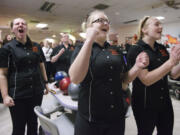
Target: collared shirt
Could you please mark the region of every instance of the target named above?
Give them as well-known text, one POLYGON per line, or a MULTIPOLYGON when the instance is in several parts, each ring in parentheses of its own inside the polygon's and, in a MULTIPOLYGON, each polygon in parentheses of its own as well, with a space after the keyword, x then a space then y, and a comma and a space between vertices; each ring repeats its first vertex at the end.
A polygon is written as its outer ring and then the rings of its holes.
POLYGON ((40 68, 40 63, 44 61, 45 61, 45 59, 41 48, 38 44, 34 43, 33 43, 29 40, 28 39, 25 45, 24 45, 19 42, 15 39, 14 39, 1 48, 0 53, 0 68, 8 68, 8 91, 10 96, 15 99, 32 97, 33 95, 42 94, 44 89, 44 85, 42 79, 40 68))
MULTIPOLYGON (((123 56, 119 49, 112 48, 106 41, 103 48, 99 44, 95 43, 93 45, 90 59, 90 63, 89 68, 87 74, 85 78, 82 82, 80 86, 81 86, 79 96, 78 106, 78 110, 82 116, 83 117, 91 122, 104 123, 114 123, 118 122, 124 118, 125 114, 124 105, 122 99, 122 82, 121 75, 127 71, 126 65, 123 59, 123 56)), ((80 50, 82 46, 81 44, 81 46, 77 46, 74 51, 72 57, 71 61, 72 63, 80 50)))
MULTIPOLYGON (((137 107, 140 109, 148 108, 153 109, 160 110, 169 105, 170 101, 168 85, 167 79, 167 75, 165 76, 155 83, 149 86, 145 86, 137 77, 133 82, 132 102, 133 107, 137 107)), ((127 57, 128 61, 129 67, 132 67, 135 62, 137 56, 140 52, 144 51, 148 54, 150 62, 148 67, 147 68, 148 71, 151 71, 159 67, 166 62, 169 58, 169 54, 165 47, 162 45, 155 42, 154 47, 154 49, 151 48, 150 45, 146 44, 143 40, 139 40, 137 44, 137 45, 132 46, 128 53, 127 57)))
POLYGON ((56 69, 56 71, 66 71, 64 72, 68 73, 68 70, 70 66, 70 60, 72 53, 74 49, 74 47, 69 45, 68 44, 68 48, 67 48, 62 44, 54 48, 52 54, 51 53, 51 58, 59 53, 59 52, 63 47, 65 50, 63 54, 62 54, 54 64, 56 69))

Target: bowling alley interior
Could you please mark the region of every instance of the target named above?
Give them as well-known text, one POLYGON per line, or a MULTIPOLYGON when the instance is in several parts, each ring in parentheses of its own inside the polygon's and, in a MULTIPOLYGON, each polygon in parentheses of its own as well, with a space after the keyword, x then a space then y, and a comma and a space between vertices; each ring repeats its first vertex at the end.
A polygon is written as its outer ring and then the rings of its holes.
POLYGON ((180 0, 82 0, 0 0, 0 135, 87 135, 94 133, 96 135, 144 135, 148 134, 157 135, 180 135, 180 44, 180 0), (119 126, 124 130, 121 134, 119 130, 111 132, 114 123, 109 125, 109 121, 113 122, 118 119, 124 119, 124 128, 116 123, 119 126), (126 85, 125 90, 126 96, 124 100, 123 92, 118 91, 124 91, 124 85, 126 85), (120 111, 116 119, 114 114, 116 110, 120 111), (102 133, 96 131, 96 128, 102 127, 102 133), (104 126, 109 126, 109 132, 105 132, 104 126), (135 52, 134 48, 139 46, 139 52, 135 52), (150 118, 146 120, 148 116, 153 117, 149 127, 150 118), (166 101, 170 106, 170 111, 166 107, 166 101), (130 70, 133 75, 129 78, 130 70), (148 79, 151 75, 156 77, 148 79), (163 114, 168 116, 161 117, 163 114), (139 113, 140 119, 136 113, 139 113), (141 109, 136 109, 140 106, 141 109))

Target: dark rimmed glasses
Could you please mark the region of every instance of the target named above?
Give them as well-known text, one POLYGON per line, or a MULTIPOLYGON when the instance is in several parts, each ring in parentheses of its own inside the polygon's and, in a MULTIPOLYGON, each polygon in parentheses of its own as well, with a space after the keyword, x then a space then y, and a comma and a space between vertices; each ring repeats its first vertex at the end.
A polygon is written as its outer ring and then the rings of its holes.
POLYGON ((94 24, 92 23, 97 23, 106 24, 104 23, 110 24, 110 21, 108 19, 100 18, 95 20, 91 23, 94 24))

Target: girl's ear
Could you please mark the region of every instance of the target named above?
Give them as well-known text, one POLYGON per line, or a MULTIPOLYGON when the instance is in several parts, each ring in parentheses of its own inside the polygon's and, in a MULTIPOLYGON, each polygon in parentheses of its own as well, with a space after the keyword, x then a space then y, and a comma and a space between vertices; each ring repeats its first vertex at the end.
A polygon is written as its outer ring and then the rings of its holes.
POLYGON ((147 28, 142 28, 141 30, 143 35, 147 34, 147 28))

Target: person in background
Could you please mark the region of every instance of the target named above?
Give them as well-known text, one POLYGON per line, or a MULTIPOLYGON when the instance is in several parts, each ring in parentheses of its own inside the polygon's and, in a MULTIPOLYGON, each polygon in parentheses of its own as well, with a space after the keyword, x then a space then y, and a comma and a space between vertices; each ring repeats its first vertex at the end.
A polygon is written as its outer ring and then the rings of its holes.
POLYGON ((6 34, 3 40, 3 45, 4 45, 9 42, 13 39, 11 35, 10 34, 6 34))
POLYGON ((32 42, 27 34, 28 29, 27 24, 25 20, 21 18, 15 18, 11 23, 11 30, 15 36, 15 38, 3 46, 0 50, 0 87, 3 99, 4 105, 8 106, 11 114, 13 128, 12 135, 25 135, 25 128, 27 125, 27 135, 37 135, 37 129, 38 125, 37 121, 37 117, 34 112, 34 107, 38 105, 39 106, 41 105, 42 99, 44 93, 44 89, 49 90, 48 86, 48 82, 45 69, 44 63, 45 59, 41 47, 36 43, 32 42))
POLYGON ((52 46, 51 48, 52 44, 52 43, 45 39, 44 42, 44 46, 42 48, 46 61, 46 64, 45 64, 47 76, 49 83, 51 80, 52 70, 53 70, 51 61, 50 57, 53 51, 52 46))
POLYGON ((180 64, 178 64, 180 57, 180 46, 172 47, 170 55, 164 46, 156 42, 156 41, 160 39, 162 35, 162 25, 160 21, 154 17, 149 17, 147 16, 142 19, 139 25, 139 33, 138 37, 139 39, 137 43, 131 47, 129 51, 127 57, 130 68, 133 66, 136 61, 136 58, 141 51, 148 53, 150 63, 148 67, 140 71, 137 78, 133 81, 132 96, 132 107, 136 122, 138 131, 138 135, 152 135, 155 127, 156 127, 158 135, 173 135, 173 130, 174 116, 173 109, 168 87, 168 82, 167 78, 168 74, 174 78, 177 78, 180 74, 180 64))
POLYGON ((44 46, 44 42, 42 40, 39 44, 41 48, 44 46))
POLYGON ((132 45, 132 39, 128 39, 128 37, 125 41, 125 45, 124 43, 125 47, 125 51, 126 49, 127 53, 132 45))
POLYGON ((2 47, 3 43, 2 34, 2 30, 0 30, 0 49, 2 47))
POLYGON ((72 83, 79 84, 80 82, 80 90, 78 102, 78 110, 75 125, 75 135, 124 135, 125 125, 125 119, 126 109, 123 100, 123 92, 127 87, 129 82, 133 80, 141 70, 147 66, 149 62, 146 53, 142 53, 137 57, 136 62, 131 70, 127 71, 126 65, 123 59, 122 53, 115 49, 109 48, 110 44, 106 40, 107 35, 109 30, 109 21, 107 17, 104 12, 100 11, 93 11, 89 16, 86 21, 83 25, 86 29, 86 39, 83 45, 80 45, 76 47, 73 53, 71 63, 72 61, 69 71, 70 78, 72 83))
POLYGON ((110 33, 112 34, 108 34, 108 41, 111 46, 118 46, 118 35, 115 33, 110 33))
POLYGON ((69 43, 69 35, 67 34, 63 34, 61 40, 61 44, 54 48, 53 47, 53 51, 51 55, 51 61, 54 65, 57 73, 57 71, 66 71, 64 72, 68 73, 68 71, 70 64, 70 60, 73 49, 72 49, 70 44, 69 43))

